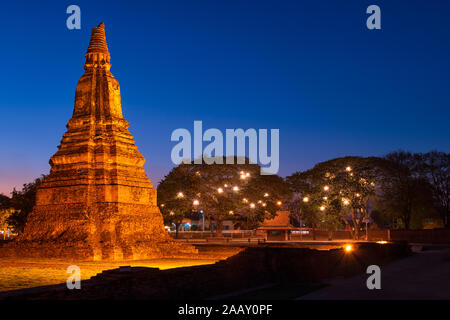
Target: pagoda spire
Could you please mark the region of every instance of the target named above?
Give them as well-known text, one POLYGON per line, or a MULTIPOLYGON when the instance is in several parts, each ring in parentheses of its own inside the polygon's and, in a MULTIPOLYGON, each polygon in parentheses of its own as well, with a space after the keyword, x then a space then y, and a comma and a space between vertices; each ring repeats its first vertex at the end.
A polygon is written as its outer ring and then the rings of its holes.
POLYGON ((93 68, 105 68, 108 72, 111 66, 110 61, 110 55, 107 44, 106 40, 105 31, 105 27, 102 21, 98 26, 93 28, 92 31, 89 45, 87 51, 85 55, 86 61, 84 66, 86 70, 93 68))

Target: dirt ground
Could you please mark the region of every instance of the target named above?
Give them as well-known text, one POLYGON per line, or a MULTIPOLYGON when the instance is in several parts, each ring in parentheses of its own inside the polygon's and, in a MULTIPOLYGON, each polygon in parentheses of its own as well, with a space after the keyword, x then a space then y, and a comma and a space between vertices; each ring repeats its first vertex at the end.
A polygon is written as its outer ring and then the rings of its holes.
POLYGON ((69 275, 66 271, 70 265, 76 265, 80 267, 82 280, 88 279, 103 271, 117 268, 121 266, 132 266, 155 267, 162 269, 211 264, 238 253, 242 248, 235 248, 215 246, 199 247, 199 253, 198 257, 186 258, 156 259, 137 261, 108 262, 49 260, 44 259, 40 260, 32 259, 0 258, 0 291, 4 291, 56 284, 65 283, 69 275))

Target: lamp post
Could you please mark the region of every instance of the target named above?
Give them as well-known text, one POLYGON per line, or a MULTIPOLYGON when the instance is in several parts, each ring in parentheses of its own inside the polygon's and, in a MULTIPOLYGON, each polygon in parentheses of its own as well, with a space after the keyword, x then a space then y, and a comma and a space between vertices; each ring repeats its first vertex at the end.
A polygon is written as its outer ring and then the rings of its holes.
POLYGON ((205 218, 203 210, 200 210, 200 212, 202 215, 202 230, 204 233, 205 229, 205 218))

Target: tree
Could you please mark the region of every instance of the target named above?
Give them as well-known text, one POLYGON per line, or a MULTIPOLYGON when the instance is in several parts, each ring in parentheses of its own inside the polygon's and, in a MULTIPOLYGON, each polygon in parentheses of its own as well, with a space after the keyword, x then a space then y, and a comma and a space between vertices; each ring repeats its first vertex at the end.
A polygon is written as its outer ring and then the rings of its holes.
POLYGON ((9 217, 8 221, 14 228, 17 232, 22 232, 26 223, 26 219, 33 209, 36 202, 36 194, 37 190, 45 177, 43 174, 41 177, 34 180, 33 182, 24 184, 22 190, 18 191, 14 188, 12 192, 11 205, 14 209, 13 214, 9 217))
POLYGON ((244 164, 238 164, 236 160, 233 164, 220 164, 207 162, 200 164, 182 164, 172 170, 170 174, 163 179, 158 187, 158 203, 161 209, 167 206, 166 202, 172 200, 170 209, 163 210, 163 213, 173 211, 173 216, 183 216, 192 209, 198 210, 202 209, 207 217, 216 223, 216 232, 219 236, 222 232, 223 221, 231 219, 236 220, 244 227, 254 227, 263 220, 266 215, 274 215, 277 208, 281 207, 283 199, 281 193, 289 191, 282 178, 275 176, 260 176, 260 166, 256 164, 249 164, 247 158, 244 164), (183 194, 183 202, 173 200, 179 194, 183 194))
POLYGON ((436 151, 433 151, 425 154, 416 154, 415 158, 417 162, 416 170, 420 176, 428 181, 431 186, 434 203, 446 227, 450 227, 450 154, 436 151))
POLYGON ((379 168, 382 159, 374 157, 365 158, 359 157, 345 157, 331 160, 317 164, 314 168, 304 172, 298 172, 287 178, 292 190, 297 193, 297 201, 298 209, 305 218, 311 223, 313 228, 320 227, 325 227, 330 230, 338 228, 342 224, 348 225, 354 239, 359 239, 362 225, 369 214, 369 205, 371 200, 375 195, 375 191, 379 168))
POLYGON ((186 215, 192 211, 194 207, 193 202, 197 192, 197 179, 192 175, 190 173, 191 168, 185 165, 180 165, 172 170, 159 184, 157 190, 158 194, 157 198, 158 204, 162 213, 165 223, 175 224, 176 236, 177 238, 178 236, 179 227, 186 215))
POLYGON ((250 179, 243 189, 242 193, 245 197, 244 204, 251 203, 255 206, 246 206, 246 205, 239 207, 241 226, 247 229, 255 229, 267 218, 273 218, 278 210, 285 208, 289 210, 288 203, 292 195, 292 193, 288 185, 283 178, 276 175, 257 175, 250 179))
POLYGON ((2 194, 0 194, 0 228, 3 232, 3 239, 5 239, 6 234, 7 230, 10 225, 9 220, 11 216, 14 211, 11 207, 11 199, 8 197, 2 194))
POLYGON ((382 179, 380 181, 380 190, 378 200, 376 204, 377 209, 380 213, 380 216, 388 212, 391 219, 400 218, 405 229, 410 229, 412 220, 421 216, 426 212, 430 213, 434 211, 433 202, 433 192, 432 187, 429 182, 419 171, 419 165, 420 155, 402 151, 396 151, 385 156, 386 162, 384 162, 382 179))

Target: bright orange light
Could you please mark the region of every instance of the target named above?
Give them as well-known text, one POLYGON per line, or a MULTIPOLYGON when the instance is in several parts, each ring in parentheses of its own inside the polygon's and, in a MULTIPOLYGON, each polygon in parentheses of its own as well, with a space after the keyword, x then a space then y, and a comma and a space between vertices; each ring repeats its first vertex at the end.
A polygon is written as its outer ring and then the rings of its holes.
POLYGON ((349 172, 353 169, 349 166, 347 166, 346 169, 347 172, 349 172))
POLYGON ((265 192, 264 197, 268 197, 269 195, 270 194, 266 193, 265 192))
POLYGON ((344 248, 346 252, 350 252, 353 251, 353 246, 350 244, 346 244, 344 248))
POLYGON ((193 203, 194 207, 195 206, 199 205, 199 201, 198 200, 194 200, 193 203))
POLYGON ((277 201, 276 203, 279 207, 280 205, 281 207, 282 203, 281 201, 277 201))
POLYGON ((183 198, 184 196, 185 195, 181 192, 180 191, 177 195, 178 198, 183 198))
POLYGON ((328 191, 329 190, 329 186, 327 185, 323 187, 324 191, 328 191))
POLYGON ((375 243, 382 244, 386 244, 389 242, 382 240, 384 241, 378 241, 375 243))
POLYGON ((239 192, 239 187, 238 186, 234 186, 233 189, 233 191, 237 192, 238 190, 239 192))
POLYGON ((218 193, 223 193, 223 189, 222 188, 218 188, 217 192, 218 190, 218 193))
POLYGON ((255 204, 253 203, 251 203, 250 206, 250 208, 255 208, 255 204))
POLYGON ((324 211, 326 209, 325 206, 321 205, 323 206, 320 206, 319 210, 320 208, 320 211, 324 211))
POLYGON ((308 197, 304 197, 303 199, 303 203, 304 201, 305 203, 309 201, 309 198, 308 197))

